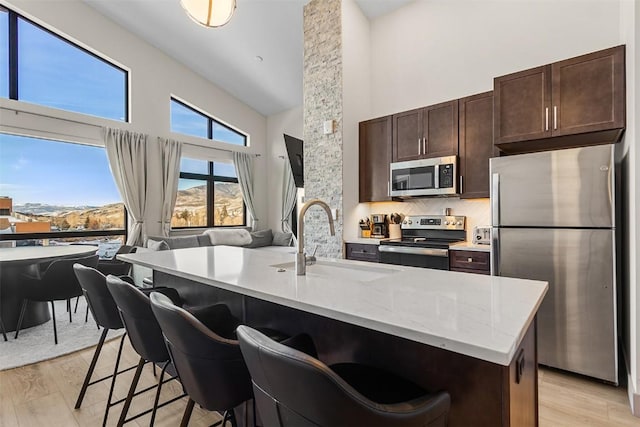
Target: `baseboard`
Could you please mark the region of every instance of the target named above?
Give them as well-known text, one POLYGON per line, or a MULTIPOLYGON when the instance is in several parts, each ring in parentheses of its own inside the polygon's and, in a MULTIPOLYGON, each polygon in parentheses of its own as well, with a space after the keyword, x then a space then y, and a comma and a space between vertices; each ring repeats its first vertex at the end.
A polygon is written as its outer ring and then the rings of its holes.
POLYGON ((632 414, 636 417, 640 417, 640 393, 638 393, 634 386, 635 384, 634 379, 628 374, 628 382, 627 387, 629 400, 632 414))

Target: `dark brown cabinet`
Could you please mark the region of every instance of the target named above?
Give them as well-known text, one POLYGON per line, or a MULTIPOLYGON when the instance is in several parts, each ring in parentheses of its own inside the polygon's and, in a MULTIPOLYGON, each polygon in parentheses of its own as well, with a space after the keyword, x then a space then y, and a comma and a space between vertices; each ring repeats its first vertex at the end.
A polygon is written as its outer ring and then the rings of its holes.
POLYGON ((494 129, 495 143, 499 149, 507 153, 529 152, 613 142, 619 140, 625 125, 625 80, 624 45, 500 77, 494 78, 494 129))
POLYGON ((391 161, 392 133, 392 116, 388 116, 359 123, 359 202, 369 202, 386 201, 391 200, 389 193, 389 165, 391 161))
POLYGON ((483 93, 459 99, 459 171, 460 179, 459 186, 460 198, 489 198, 489 159, 494 156, 493 131, 493 91, 483 93))
POLYGON ((368 244, 350 243, 346 243, 346 259, 352 260, 356 260, 374 262, 379 262, 379 253, 377 244, 368 244))
POLYGON ((454 155, 458 155, 458 101, 454 100, 393 115, 393 143, 392 162, 398 162, 419 159, 454 155))
POLYGON ((449 266, 450 271, 467 272, 488 275, 490 274, 490 252, 458 250, 449 250, 449 266))

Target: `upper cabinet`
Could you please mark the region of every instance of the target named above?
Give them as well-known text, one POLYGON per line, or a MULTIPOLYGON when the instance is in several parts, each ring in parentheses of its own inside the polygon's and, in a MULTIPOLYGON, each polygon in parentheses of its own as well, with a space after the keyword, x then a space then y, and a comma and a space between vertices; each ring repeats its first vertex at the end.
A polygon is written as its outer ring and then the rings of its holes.
POLYGON ((391 200, 389 193, 389 180, 392 140, 392 116, 388 116, 359 123, 359 202, 367 202, 386 201, 391 200))
POLYGON ((494 156, 493 131, 493 91, 479 94, 459 99, 459 167, 460 181, 459 186, 460 198, 484 198, 489 197, 489 159, 494 156))
POLYGON ((455 100, 393 115, 393 144, 392 161, 396 162, 426 158, 458 155, 458 102, 455 100))
POLYGON ((496 147, 507 153, 514 153, 597 144, 618 141, 625 126, 625 79, 624 46, 619 46, 548 65, 495 78, 494 83, 494 133, 496 147))

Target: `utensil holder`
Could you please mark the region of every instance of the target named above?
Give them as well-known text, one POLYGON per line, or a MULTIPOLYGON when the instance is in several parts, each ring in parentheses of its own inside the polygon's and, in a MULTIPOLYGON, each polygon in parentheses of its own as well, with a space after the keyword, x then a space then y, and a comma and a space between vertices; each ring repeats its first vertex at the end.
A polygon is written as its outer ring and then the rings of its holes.
POLYGON ((389 224, 389 238, 392 239, 400 239, 401 237, 401 231, 400 224, 389 224))

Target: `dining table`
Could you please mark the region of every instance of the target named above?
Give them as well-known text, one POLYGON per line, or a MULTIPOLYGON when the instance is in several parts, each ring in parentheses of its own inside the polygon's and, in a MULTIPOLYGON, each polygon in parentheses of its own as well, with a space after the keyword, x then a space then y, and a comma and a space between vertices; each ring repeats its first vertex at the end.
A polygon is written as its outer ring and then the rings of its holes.
MULTIPOLYGON (((23 297, 21 290, 21 278, 23 274, 34 269, 41 270, 49 263, 57 259, 79 257, 94 254, 98 248, 92 245, 54 245, 50 246, 24 246, 5 248, 0 248, 0 318, 7 332, 15 331, 19 315, 23 297)), ((46 322, 52 318, 47 303, 31 301, 27 306, 24 317, 22 328, 32 327, 46 322)))

